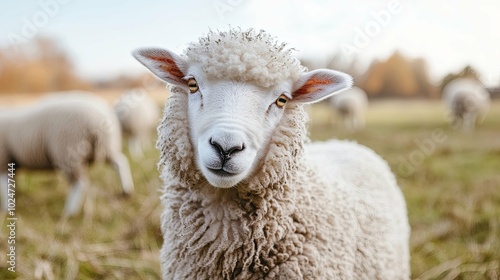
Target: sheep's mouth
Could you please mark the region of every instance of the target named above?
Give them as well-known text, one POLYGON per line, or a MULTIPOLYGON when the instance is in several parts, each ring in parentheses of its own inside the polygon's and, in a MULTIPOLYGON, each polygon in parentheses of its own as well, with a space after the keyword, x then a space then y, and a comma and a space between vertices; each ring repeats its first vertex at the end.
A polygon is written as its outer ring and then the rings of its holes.
POLYGON ((218 176, 223 177, 230 177, 238 175, 239 174, 233 173, 231 173, 226 171, 222 169, 217 169, 207 168, 209 171, 218 176))

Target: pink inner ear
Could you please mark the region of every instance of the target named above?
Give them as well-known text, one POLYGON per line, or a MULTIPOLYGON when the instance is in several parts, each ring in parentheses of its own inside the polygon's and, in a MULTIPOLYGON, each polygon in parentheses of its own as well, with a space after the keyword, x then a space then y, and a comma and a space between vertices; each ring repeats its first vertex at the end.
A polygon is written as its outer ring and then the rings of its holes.
POLYGON ((168 73, 169 73, 179 79, 183 79, 184 75, 180 69, 178 67, 173 59, 167 57, 161 56, 148 55, 147 57, 159 63, 159 67, 164 71, 168 73))
POLYGON ((324 86, 331 85, 335 84, 335 82, 327 79, 312 78, 308 80, 307 81, 307 82, 294 92, 297 95, 310 94, 308 93, 314 92, 321 91, 324 86))

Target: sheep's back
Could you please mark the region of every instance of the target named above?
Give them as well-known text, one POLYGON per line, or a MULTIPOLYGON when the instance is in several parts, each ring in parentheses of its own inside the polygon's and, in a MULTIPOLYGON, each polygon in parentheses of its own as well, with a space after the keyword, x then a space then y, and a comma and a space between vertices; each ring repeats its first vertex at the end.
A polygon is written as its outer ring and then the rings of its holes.
POLYGON ((477 82, 470 79, 460 78, 461 79, 456 79, 447 84, 443 91, 443 98, 446 104, 452 112, 459 113, 466 111, 484 112, 488 108, 490 100, 489 93, 477 82))
POLYGON ((330 101, 333 107, 337 109, 340 113, 344 115, 361 113, 365 111, 368 105, 368 100, 365 92, 361 88, 354 87, 354 88, 347 90, 341 92, 331 98, 330 101))
POLYGON ((8 144, 13 160, 21 166, 36 169, 43 169, 58 168, 68 172, 82 164, 96 160, 101 160, 113 153, 119 152, 121 148, 121 140, 118 121, 109 107, 100 98, 87 96, 78 97, 74 96, 53 96, 44 100, 34 107, 25 110, 20 116, 13 118, 10 126, 10 132, 6 134, 8 144))
POLYGON ((404 198, 387 163, 370 149, 352 142, 334 140, 325 142, 313 143, 306 146, 307 157, 320 177, 324 178, 327 190, 317 190, 319 193, 315 199, 327 201, 335 211, 330 211, 330 215, 339 215, 338 210, 345 217, 349 217, 350 210, 357 221, 354 225, 346 218, 342 223, 359 226, 359 230, 351 238, 356 239, 354 264, 355 279, 399 279, 400 275, 409 275, 409 226, 404 198), (338 202, 339 192, 347 197, 338 202), (338 209, 339 203, 343 209, 338 209))
POLYGON ((115 111, 119 119, 124 133, 130 135, 140 135, 145 133, 149 133, 150 129, 157 125, 160 115, 158 106, 153 99, 146 95, 138 96, 131 94, 124 94, 115 106, 115 111))
POLYGON ((129 115, 127 123, 130 131, 135 134, 149 132, 150 129, 155 126, 159 118, 159 111, 156 105, 153 100, 148 99, 144 99, 137 103, 136 106, 131 108, 131 114, 129 115))

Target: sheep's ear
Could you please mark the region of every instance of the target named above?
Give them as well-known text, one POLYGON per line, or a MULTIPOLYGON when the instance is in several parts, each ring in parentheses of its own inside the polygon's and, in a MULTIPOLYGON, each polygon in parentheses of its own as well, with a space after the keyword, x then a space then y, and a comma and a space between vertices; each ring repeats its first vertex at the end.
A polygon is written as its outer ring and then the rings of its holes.
POLYGON ((308 103, 312 103, 320 101, 342 90, 351 88, 352 84, 352 77, 344 73, 327 69, 318 69, 305 73, 303 73, 298 80, 294 83, 292 97, 292 102, 308 103))
POLYGON ((187 69, 187 62, 181 57, 170 51, 158 48, 146 48, 133 51, 133 56, 140 62, 149 69, 152 73, 165 82, 186 87, 186 82, 183 78, 187 69))

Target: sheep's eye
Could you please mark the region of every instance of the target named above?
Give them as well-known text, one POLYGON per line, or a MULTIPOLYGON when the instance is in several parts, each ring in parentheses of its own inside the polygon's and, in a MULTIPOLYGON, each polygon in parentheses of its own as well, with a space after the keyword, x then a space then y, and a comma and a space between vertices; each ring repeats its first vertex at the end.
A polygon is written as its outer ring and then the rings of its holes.
POLYGON ((187 84, 189 89, 191 93, 195 93, 199 88, 197 83, 195 79, 194 78, 190 78, 189 80, 188 78, 187 84))
POLYGON ((283 93, 276 101, 276 105, 280 108, 284 107, 284 106, 288 100, 288 96, 287 98, 283 93))

